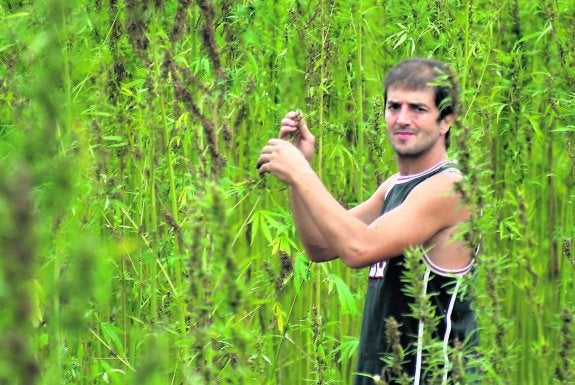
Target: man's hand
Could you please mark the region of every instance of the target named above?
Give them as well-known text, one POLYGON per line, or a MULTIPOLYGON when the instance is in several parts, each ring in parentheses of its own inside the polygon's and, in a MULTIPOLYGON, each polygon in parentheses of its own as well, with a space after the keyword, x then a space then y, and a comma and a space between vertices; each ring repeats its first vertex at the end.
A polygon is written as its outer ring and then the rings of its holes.
POLYGON ((312 171, 309 163, 300 150, 294 145, 285 140, 279 139, 270 139, 268 143, 262 150, 257 162, 258 173, 263 174, 269 172, 285 183, 292 184, 296 177, 300 174, 304 172, 312 171))
POLYGON ((315 138, 309 129, 302 114, 291 110, 282 120, 278 138, 286 140, 290 138, 294 139, 292 142, 295 147, 303 154, 306 160, 310 163, 313 157, 315 142, 315 138))
POLYGON ((271 139, 265 147, 263 148, 257 161, 258 172, 262 174, 269 172, 285 183, 291 184, 296 176, 302 172, 311 170, 310 164, 313 157, 315 142, 315 137, 311 133, 305 121, 301 112, 289 111, 282 120, 279 133, 279 139, 271 139))

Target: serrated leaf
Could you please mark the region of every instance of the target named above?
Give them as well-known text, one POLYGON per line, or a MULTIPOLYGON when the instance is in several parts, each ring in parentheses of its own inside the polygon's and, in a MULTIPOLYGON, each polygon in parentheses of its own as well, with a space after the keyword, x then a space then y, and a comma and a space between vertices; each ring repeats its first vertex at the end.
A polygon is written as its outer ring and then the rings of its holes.
POLYGON ((407 38, 407 33, 402 33, 399 38, 398 41, 394 44, 393 49, 395 49, 399 46, 403 44, 407 38))
POLYGON ((122 331, 118 328, 111 324, 106 323, 102 323, 100 326, 102 333, 102 338, 109 346, 113 346, 116 350, 116 354, 123 354, 124 348, 119 335, 122 331))
POLYGON ((333 283, 335 285, 338 296, 338 298, 344 312, 349 314, 356 315, 358 314, 358 311, 354 297, 346 283, 337 275, 331 275, 330 279, 333 283))
POLYGON ((302 283, 310 279, 310 265, 311 263, 307 257, 300 253, 296 256, 294 264, 294 282, 295 286, 296 294, 299 294, 302 283))

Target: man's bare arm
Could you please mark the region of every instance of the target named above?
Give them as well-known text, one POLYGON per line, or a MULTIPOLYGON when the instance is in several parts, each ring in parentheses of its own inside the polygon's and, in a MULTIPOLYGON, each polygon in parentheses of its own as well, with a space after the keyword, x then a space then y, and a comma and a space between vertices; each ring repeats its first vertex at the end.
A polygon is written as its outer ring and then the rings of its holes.
POLYGON ((329 239, 334 253, 340 256, 349 267, 360 268, 381 260, 400 255, 410 247, 424 243, 440 230, 463 222, 469 213, 460 205, 460 197, 453 192, 453 184, 441 177, 432 177, 414 189, 403 204, 380 217, 368 225, 344 209, 327 191, 314 173, 297 176, 292 185, 299 193, 304 207, 324 238, 329 239))
MULTIPOLYGON (((307 252, 309 258, 314 261, 319 262, 328 261, 337 258, 337 254, 329 240, 324 237, 310 217, 307 209, 303 203, 300 194, 296 189, 290 188, 290 200, 295 224, 300 238, 307 252)), ((279 138, 283 140, 290 141, 295 148, 299 151, 308 164, 304 165, 304 169, 310 168, 315 146, 315 138, 309 129, 303 116, 300 112, 289 111, 282 120, 280 125, 279 138)), ((351 210, 350 213, 367 224, 375 220, 380 213, 385 192, 384 187, 387 183, 384 183, 371 198, 351 210)))
MULTIPOLYGON (((298 234, 306 250, 308 257, 315 262, 323 262, 335 259, 338 257, 337 251, 333 248, 332 243, 325 238, 312 219, 297 189, 290 188, 290 194, 292 211, 298 234)), ((359 205, 349 210, 349 214, 367 224, 369 224, 376 220, 380 214, 383 204, 385 193, 391 181, 387 179, 376 191, 370 198, 359 205)))

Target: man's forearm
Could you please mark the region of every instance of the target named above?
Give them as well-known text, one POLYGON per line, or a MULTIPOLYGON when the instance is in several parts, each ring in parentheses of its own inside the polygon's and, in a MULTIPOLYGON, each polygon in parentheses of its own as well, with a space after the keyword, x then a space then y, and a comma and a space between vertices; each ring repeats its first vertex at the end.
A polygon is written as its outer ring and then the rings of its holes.
POLYGON ((290 187, 290 196, 292 211, 298 234, 307 252, 310 259, 316 262, 321 262, 335 259, 337 256, 334 250, 330 247, 329 243, 322 234, 309 216, 309 212, 306 208, 298 192, 294 189, 290 187))
POLYGON ((358 218, 351 214, 332 197, 315 173, 311 172, 299 175, 298 178, 290 188, 292 195, 297 197, 298 213, 305 213, 305 220, 311 223, 307 228, 313 228, 323 242, 329 256, 342 258, 347 265, 357 268, 365 266, 363 253, 368 226, 358 218))

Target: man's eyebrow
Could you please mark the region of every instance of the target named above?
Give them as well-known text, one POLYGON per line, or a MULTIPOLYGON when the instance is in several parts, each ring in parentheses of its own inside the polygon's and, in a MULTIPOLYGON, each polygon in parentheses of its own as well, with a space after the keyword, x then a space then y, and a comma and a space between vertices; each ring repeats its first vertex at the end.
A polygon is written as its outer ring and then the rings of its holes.
POLYGON ((429 106, 425 103, 409 103, 407 104, 411 107, 420 108, 428 108, 429 106))
MULTIPOLYGON (((422 103, 414 102, 410 102, 412 103, 407 103, 408 106, 414 108, 429 108, 429 106, 427 103, 421 102, 422 103)), ((396 105, 401 104, 400 102, 392 100, 388 100, 387 103, 388 107, 390 105, 396 105)))

